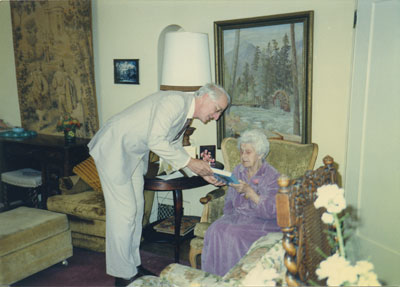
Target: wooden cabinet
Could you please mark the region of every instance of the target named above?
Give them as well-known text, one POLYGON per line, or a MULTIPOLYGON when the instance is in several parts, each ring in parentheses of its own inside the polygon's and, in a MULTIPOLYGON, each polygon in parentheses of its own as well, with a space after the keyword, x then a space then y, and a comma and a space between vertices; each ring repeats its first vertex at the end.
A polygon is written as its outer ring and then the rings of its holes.
POLYGON ((72 169, 75 165, 84 160, 89 156, 87 145, 90 140, 88 139, 77 138, 75 143, 66 145, 63 136, 59 136, 39 134, 36 137, 24 139, 10 138, 4 138, 0 137, 1 163, 1 172, 29 167, 41 170, 44 189, 43 202, 46 202, 47 197, 58 193, 58 179, 63 176, 67 176, 72 174, 72 169))

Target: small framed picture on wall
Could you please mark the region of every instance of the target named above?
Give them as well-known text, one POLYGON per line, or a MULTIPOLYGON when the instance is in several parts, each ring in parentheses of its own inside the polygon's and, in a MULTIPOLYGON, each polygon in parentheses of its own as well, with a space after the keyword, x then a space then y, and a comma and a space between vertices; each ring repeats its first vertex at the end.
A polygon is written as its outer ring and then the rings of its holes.
POLYGON ((117 84, 139 84, 139 60, 137 59, 114 59, 114 83, 117 84))

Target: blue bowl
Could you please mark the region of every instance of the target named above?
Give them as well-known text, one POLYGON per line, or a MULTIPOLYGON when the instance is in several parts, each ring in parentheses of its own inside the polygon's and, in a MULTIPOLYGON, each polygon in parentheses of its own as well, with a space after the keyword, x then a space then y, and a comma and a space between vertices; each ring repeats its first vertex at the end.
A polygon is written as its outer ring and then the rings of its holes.
POLYGON ((18 133, 20 133, 24 131, 24 128, 20 127, 15 127, 14 129, 13 127, 13 132, 18 133))

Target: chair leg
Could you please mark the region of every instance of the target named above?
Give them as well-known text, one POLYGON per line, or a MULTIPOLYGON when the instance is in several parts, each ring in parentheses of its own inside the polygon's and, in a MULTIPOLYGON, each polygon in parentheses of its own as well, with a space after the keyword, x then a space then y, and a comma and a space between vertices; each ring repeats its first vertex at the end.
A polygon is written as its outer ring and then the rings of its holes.
POLYGON ((28 191, 28 204, 35 208, 37 208, 39 207, 38 203, 38 189, 36 188, 30 188, 28 191))
POLYGON ((192 268, 197 268, 197 260, 196 260, 198 255, 201 255, 202 251, 201 249, 196 249, 192 247, 190 247, 189 256, 189 261, 192 268))
POLYGON ((2 201, 4 205, 4 211, 5 211, 9 210, 10 206, 10 203, 8 197, 8 190, 6 184, 2 184, 2 201))

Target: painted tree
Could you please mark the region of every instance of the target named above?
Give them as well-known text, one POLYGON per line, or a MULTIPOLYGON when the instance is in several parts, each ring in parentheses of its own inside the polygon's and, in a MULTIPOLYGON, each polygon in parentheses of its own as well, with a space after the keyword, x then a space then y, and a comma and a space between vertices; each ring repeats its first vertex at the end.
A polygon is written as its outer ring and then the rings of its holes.
POLYGON ((293 89, 294 104, 293 123, 293 134, 298 135, 300 135, 300 103, 299 96, 298 83, 297 62, 297 54, 296 50, 295 33, 294 26, 293 22, 290 26, 291 44, 292 58, 291 65, 292 69, 293 89))
POLYGON ((290 48, 288 36, 286 33, 283 37, 282 42, 283 44, 279 51, 278 64, 277 62, 278 66, 277 73, 278 73, 277 80, 277 87, 280 89, 284 90, 288 94, 290 94, 292 89, 292 73, 291 69, 290 48))
POLYGON ((250 87, 252 83, 252 76, 250 72, 250 65, 246 62, 245 64, 244 71, 242 75, 243 80, 242 89, 244 89, 240 92, 242 93, 247 97, 252 94, 249 94, 250 87))
POLYGON ((261 53, 260 55, 260 59, 255 78, 255 89, 254 89, 256 101, 258 105, 264 108, 268 108, 269 107, 269 103, 268 99, 269 95, 269 88, 271 75, 269 70, 270 68, 270 60, 266 53, 261 53))
POLYGON ((239 55, 240 39, 240 29, 236 29, 238 30, 235 30, 235 39, 233 49, 232 63, 231 72, 232 70, 231 75, 232 75, 231 84, 228 90, 228 93, 233 97, 235 97, 235 90, 236 78, 238 62, 239 55))
POLYGON ((260 59, 260 53, 261 55, 260 47, 258 46, 256 46, 256 49, 253 60, 251 67, 254 74, 257 72, 260 59))

